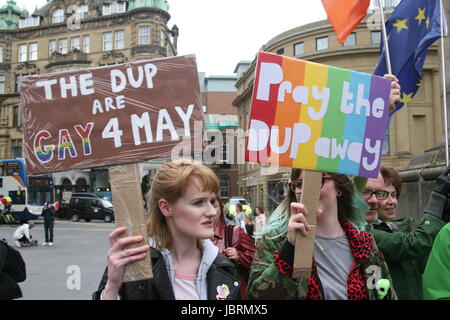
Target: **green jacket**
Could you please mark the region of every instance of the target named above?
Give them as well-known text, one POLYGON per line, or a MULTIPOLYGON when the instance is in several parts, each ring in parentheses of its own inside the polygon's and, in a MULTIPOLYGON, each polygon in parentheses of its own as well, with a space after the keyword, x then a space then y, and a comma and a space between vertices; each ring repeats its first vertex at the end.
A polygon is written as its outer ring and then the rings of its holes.
POLYGON ((433 299, 450 299, 450 222, 441 229, 436 238, 423 275, 423 298, 427 300, 433 299))
MULTIPOLYGON (((308 290, 308 278, 302 278, 294 280, 287 275, 282 274, 274 264, 274 254, 276 250, 280 250, 286 240, 286 235, 278 238, 269 240, 267 237, 263 237, 258 243, 256 252, 253 261, 249 278, 247 292, 249 299, 306 299, 308 290)), ((381 273, 381 279, 387 279, 392 285, 392 281, 387 266, 382 257, 373 239, 372 240, 372 249, 366 262, 362 265, 358 265, 366 279, 367 284, 370 280, 371 275, 370 270, 375 266, 379 266, 381 273)), ((379 300, 376 288, 372 288, 368 288, 368 295, 370 300, 379 300)), ((383 298, 387 300, 396 299, 395 291, 391 285, 387 295, 383 298)), ((322 291, 322 297, 324 296, 322 291)))
POLYGON ((418 226, 413 233, 413 226, 414 220, 410 217, 404 219, 391 221, 397 225, 398 229, 393 232, 385 223, 375 224, 372 233, 378 246, 383 254, 392 277, 394 287, 400 300, 418 300, 422 299, 422 273, 435 238, 440 229, 444 226, 445 222, 439 218, 431 214, 425 213, 421 219, 418 226))

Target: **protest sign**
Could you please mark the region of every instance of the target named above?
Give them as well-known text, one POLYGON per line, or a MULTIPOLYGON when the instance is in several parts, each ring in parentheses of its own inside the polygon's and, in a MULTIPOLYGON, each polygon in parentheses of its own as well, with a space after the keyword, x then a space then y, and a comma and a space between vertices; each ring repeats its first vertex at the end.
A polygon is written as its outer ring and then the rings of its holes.
POLYGON ((306 218, 311 228, 308 237, 300 237, 297 232, 293 277, 309 277, 310 273, 315 235, 316 219, 315 213, 317 209, 321 187, 322 172, 338 173, 371 178, 376 178, 379 172, 381 156, 389 109, 390 81, 380 77, 268 53, 260 52, 258 57, 245 154, 245 161, 304 169, 302 194, 300 202, 304 204, 309 213, 306 218))
POLYGON ((381 77, 262 52, 259 53, 249 125, 249 133, 246 146, 245 161, 313 170, 340 173, 358 176, 376 178, 379 170, 389 106, 390 81, 381 77))
POLYGON ((32 174, 36 174, 138 162, 159 157, 169 156, 172 148, 184 138, 194 136, 194 121, 203 121, 198 75, 194 56, 180 56, 149 61, 145 61, 59 73, 24 77, 21 81, 21 109, 23 117, 24 151, 27 162, 27 170, 32 174))
MULTIPOLYGON (((33 175, 61 171, 109 166, 110 179, 117 227, 128 227, 123 236, 142 235, 144 240, 124 249, 148 244, 146 217, 138 168, 136 163, 155 158, 170 156, 172 149, 181 142, 202 140, 204 134, 198 74, 194 55, 176 57, 86 69, 69 72, 25 77, 21 81, 21 110, 23 118, 24 150, 29 172, 33 175), (201 123, 201 130, 195 130, 195 125, 201 123)), ((151 260, 148 254, 147 259, 128 264, 125 269, 124 282, 152 278, 151 260)))

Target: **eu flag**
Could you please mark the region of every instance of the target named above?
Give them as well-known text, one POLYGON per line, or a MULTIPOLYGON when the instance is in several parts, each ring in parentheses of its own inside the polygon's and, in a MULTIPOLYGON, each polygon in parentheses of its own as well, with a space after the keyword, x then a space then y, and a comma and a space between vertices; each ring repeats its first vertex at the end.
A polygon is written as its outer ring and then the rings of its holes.
MULTIPOLYGON (((396 104, 394 112, 398 110, 412 100, 412 99, 422 84, 422 78, 421 74, 428 49, 441 35, 440 0, 403 0, 397 7, 391 16, 386 22, 386 29, 388 36, 388 41, 392 68, 392 72, 399 80, 401 87, 401 101, 396 104)), ((383 38, 381 42, 382 53, 374 74, 381 76, 387 73, 387 69, 384 49, 383 38)), ((444 21, 444 31, 447 28, 445 20, 444 21)))

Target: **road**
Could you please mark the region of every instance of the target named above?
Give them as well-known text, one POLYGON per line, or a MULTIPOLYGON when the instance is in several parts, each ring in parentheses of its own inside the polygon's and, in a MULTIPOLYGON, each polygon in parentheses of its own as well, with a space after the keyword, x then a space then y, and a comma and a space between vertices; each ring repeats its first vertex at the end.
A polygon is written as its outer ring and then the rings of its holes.
MULTIPOLYGON (((18 248, 26 263, 27 275, 26 281, 19 284, 22 290, 24 300, 90 300, 92 294, 97 288, 106 265, 106 255, 109 248, 108 235, 116 226, 112 223, 105 223, 100 221, 82 222, 75 222, 63 220, 56 220, 54 230, 54 245, 23 248, 18 248)), ((5 238, 9 244, 15 246, 12 236, 18 225, 0 225, 0 238, 5 238)), ((40 242, 44 242, 44 228, 43 221, 39 220, 31 231, 32 237, 40 242)))

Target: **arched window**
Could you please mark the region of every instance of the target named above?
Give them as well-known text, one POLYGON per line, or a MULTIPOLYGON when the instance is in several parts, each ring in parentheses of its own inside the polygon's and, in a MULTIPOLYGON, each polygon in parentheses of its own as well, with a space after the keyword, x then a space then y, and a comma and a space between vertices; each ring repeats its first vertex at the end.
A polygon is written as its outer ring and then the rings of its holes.
POLYGON ((65 177, 62 181, 61 186, 62 184, 62 192, 68 191, 72 191, 72 183, 70 179, 66 178, 65 177))
POLYGON ((79 192, 86 192, 88 187, 87 182, 85 178, 78 178, 76 181, 76 191, 79 192))
POLYGON ((59 23, 64 22, 64 10, 62 9, 55 9, 52 14, 52 23, 59 23))

